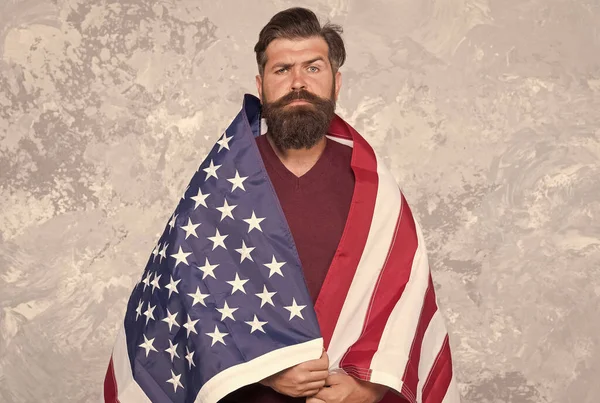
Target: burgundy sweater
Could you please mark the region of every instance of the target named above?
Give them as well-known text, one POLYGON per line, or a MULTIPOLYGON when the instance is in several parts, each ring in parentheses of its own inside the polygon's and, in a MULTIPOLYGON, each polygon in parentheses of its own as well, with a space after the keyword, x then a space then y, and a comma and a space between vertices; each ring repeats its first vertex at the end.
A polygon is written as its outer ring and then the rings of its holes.
MULTIPOLYGON (((285 167, 275 153, 265 136, 258 136, 256 141, 270 179, 274 187, 290 229, 301 261, 307 286, 314 305, 343 232, 349 210, 354 188, 354 175, 351 168, 352 149, 328 139, 323 153, 315 165, 301 177, 297 177, 285 167)), ((243 388, 222 399, 220 403, 287 403, 304 402, 306 398, 296 399, 279 394, 257 383, 243 388)))

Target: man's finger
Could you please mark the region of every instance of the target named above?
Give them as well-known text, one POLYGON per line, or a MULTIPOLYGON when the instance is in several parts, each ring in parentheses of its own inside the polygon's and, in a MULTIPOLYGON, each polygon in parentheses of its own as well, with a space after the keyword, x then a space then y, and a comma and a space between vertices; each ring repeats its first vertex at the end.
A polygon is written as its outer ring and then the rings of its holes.
POLYGON ((319 359, 314 361, 319 361, 325 363, 326 363, 327 367, 329 364, 329 360, 327 352, 324 350, 323 350, 321 355, 319 359))
POLYGON ((333 373, 328 376, 325 382, 326 385, 329 386, 337 385, 338 384, 343 383, 344 380, 348 375, 340 373, 333 373))
POLYGON ((319 380, 321 381, 316 381, 303 384, 302 385, 302 389, 306 391, 312 390, 316 393, 322 388, 326 385, 324 380, 319 380))
POLYGON ((326 368, 325 370, 313 371, 308 372, 307 379, 306 377, 306 382, 325 381, 330 375, 329 376, 329 372, 326 368))
POLYGON ((329 400, 333 399, 337 391, 335 390, 336 386, 331 386, 333 387, 326 387, 319 390, 319 392, 314 395, 314 397, 321 400, 326 402, 329 400))
POLYGON ((325 401, 320 399, 313 396, 312 397, 308 397, 306 400, 306 403, 326 403, 325 401))
POLYGON ((327 370, 329 366, 329 362, 328 358, 322 358, 324 357, 321 358, 316 360, 312 360, 302 363, 297 367, 311 371, 327 370))
POLYGON ((320 381, 322 382, 316 382, 306 383, 296 386, 295 390, 299 397, 300 396, 311 396, 316 395, 319 390, 325 386, 325 381, 320 381))

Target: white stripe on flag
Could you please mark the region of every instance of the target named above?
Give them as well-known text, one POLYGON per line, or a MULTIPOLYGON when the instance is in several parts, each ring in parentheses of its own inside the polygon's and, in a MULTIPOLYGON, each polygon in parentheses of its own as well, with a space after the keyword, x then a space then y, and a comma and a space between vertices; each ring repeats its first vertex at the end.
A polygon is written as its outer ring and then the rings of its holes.
POLYGON ((422 398, 422 390, 431 370, 444 342, 446 335, 446 330, 444 320, 438 309, 434 314, 424 335, 420 352, 420 362, 418 372, 419 382, 418 380, 417 397, 417 402, 421 402, 422 398))
POLYGON ((386 260, 394 234, 401 205, 401 196, 400 191, 394 179, 376 155, 379 181, 378 186, 375 207, 367 241, 357 269, 345 300, 332 336, 328 351, 331 369, 339 368, 340 362, 346 352, 358 339, 362 332, 365 319, 371 298, 381 270, 386 260))
POLYGON ((397 390, 402 387, 402 380, 409 357, 419 321, 426 291, 428 286, 429 276, 428 261, 421 232, 415 218, 415 224, 418 240, 418 244, 413 261, 408 281, 400 299, 392 311, 385 326, 377 351, 372 360, 371 366, 372 372, 371 381, 377 383, 384 382, 397 390), (390 379, 395 379, 395 385, 388 383, 390 379))
POLYGON ((329 135, 326 136, 326 137, 341 144, 348 146, 352 148, 353 148, 353 141, 349 139, 346 139, 333 136, 329 135))
POLYGON ((458 389, 455 375, 453 374, 452 378, 442 403, 461 403, 461 398, 458 389))
POLYGON ((122 325, 118 333, 112 355, 113 367, 118 394, 118 399, 120 403, 151 403, 147 396, 133 378, 127 349, 125 332, 122 325))

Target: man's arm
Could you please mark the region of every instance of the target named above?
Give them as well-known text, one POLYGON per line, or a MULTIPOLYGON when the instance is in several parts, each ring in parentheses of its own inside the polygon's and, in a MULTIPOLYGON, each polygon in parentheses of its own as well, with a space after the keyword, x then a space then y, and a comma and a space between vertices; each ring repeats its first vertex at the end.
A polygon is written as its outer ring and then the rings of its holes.
POLYGON ((293 397, 305 397, 315 395, 320 389, 324 387, 329 374, 328 368, 329 364, 327 353, 324 350, 322 355, 319 359, 308 361, 287 369, 264 379, 260 383, 273 389, 279 393, 293 397))

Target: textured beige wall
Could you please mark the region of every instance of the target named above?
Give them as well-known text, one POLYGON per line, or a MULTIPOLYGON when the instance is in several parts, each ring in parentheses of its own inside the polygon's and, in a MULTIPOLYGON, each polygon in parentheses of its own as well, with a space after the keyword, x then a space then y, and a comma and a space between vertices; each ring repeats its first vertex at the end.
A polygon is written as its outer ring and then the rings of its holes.
POLYGON ((464 402, 561 402, 596 403, 600 401, 600 106, 600 3, 596 0, 424 0, 380 1, 342 0, 285 1, 131 0, 4 0, 0 2, 0 402, 88 402, 98 398, 113 339, 130 292, 185 186, 210 146, 240 108, 243 92, 254 92, 255 63, 252 48, 262 25, 277 11, 299 3, 344 26, 348 57, 338 112, 366 136, 391 167, 424 227, 439 300, 447 321, 464 402))

